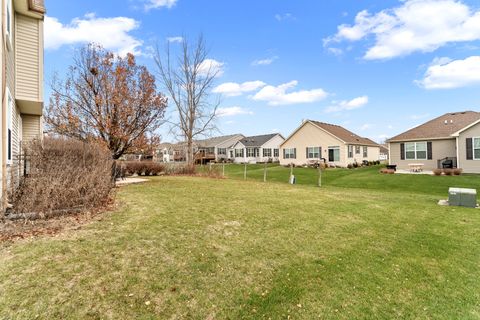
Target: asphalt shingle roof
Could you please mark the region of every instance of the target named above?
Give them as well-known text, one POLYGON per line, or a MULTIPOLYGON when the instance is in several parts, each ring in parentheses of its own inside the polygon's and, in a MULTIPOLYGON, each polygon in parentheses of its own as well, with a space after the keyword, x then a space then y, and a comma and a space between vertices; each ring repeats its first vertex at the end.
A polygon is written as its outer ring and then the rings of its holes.
POLYGON ((480 112, 470 111, 464 111, 462 112, 447 113, 443 115, 418 126, 389 139, 389 142, 421 139, 442 138, 447 138, 456 132, 461 130, 479 120, 480 120, 480 112))
POLYGON ((367 138, 359 136, 348 130, 340 126, 311 120, 309 121, 326 131, 348 144, 363 145, 367 145, 378 146, 378 144, 371 140, 367 138))
POLYGON ((277 135, 279 134, 277 133, 273 133, 275 134, 260 135, 256 136, 246 137, 240 140, 239 142, 240 142, 246 147, 260 147, 277 135))

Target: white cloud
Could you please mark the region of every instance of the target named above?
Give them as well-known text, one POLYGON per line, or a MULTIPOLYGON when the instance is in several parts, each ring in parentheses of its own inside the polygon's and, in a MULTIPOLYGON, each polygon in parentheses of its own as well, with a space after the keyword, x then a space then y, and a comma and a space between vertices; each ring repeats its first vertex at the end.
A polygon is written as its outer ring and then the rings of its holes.
POLYGON ((180 36, 177 36, 173 37, 167 37, 167 41, 171 43, 179 43, 183 42, 184 38, 180 36))
POLYGON ((276 20, 281 22, 282 21, 292 20, 296 20, 296 17, 290 13, 286 13, 282 14, 276 14, 275 17, 276 20))
POLYGON ((144 7, 147 11, 152 9, 156 9, 165 7, 169 9, 173 7, 177 2, 179 0, 148 0, 144 7))
POLYGON ((278 59, 278 56, 276 56, 269 58, 265 59, 261 59, 253 61, 252 64, 254 66, 270 65, 271 64, 276 60, 278 59))
POLYGON ((133 19, 124 17, 104 18, 95 17, 95 14, 88 14, 81 18, 75 18, 68 24, 63 24, 56 18, 47 16, 45 19, 45 48, 52 50, 58 49, 64 45, 70 45, 90 43, 91 42, 102 45, 106 49, 113 51, 123 56, 128 53, 139 54, 142 41, 128 34, 139 27, 139 22, 133 19))
POLYGON ((217 111, 217 116, 220 117, 227 117, 239 115, 251 115, 254 113, 253 112, 238 106, 233 106, 235 107, 218 108, 217 111))
POLYGON ((272 106, 307 103, 310 103, 322 100, 327 97, 328 94, 321 88, 309 90, 303 90, 291 92, 287 93, 287 91, 294 88, 298 85, 298 81, 295 80, 278 86, 273 86, 269 85, 264 87, 252 97, 253 100, 260 101, 265 101, 272 106))
POLYGON ((363 124, 360 128, 361 131, 365 131, 373 127, 372 126, 372 125, 367 123, 365 124, 363 124))
POLYGON ((258 81, 252 81, 241 83, 230 82, 224 83, 220 85, 213 89, 213 93, 219 93, 223 94, 227 96, 238 96, 244 93, 255 91, 265 86, 265 83, 257 80, 258 81))
POLYGON ((364 106, 368 103, 369 100, 368 96, 361 96, 350 100, 346 100, 338 102, 334 102, 334 104, 326 109, 325 112, 330 113, 337 112, 348 111, 360 108, 364 106))
POLYGON ((417 84, 426 89, 449 89, 469 86, 474 85, 480 85, 480 56, 472 56, 463 60, 437 59, 433 64, 429 66, 422 80, 416 82, 417 84))
POLYGON ((219 77, 223 75, 224 71, 224 63, 218 61, 214 59, 205 59, 200 65, 198 70, 200 74, 205 76, 208 75, 216 75, 216 77, 219 77))
POLYGON ((410 54, 414 52, 431 52, 449 43, 480 40, 480 10, 475 10, 458 0, 406 0, 398 7, 381 11, 375 14, 371 14, 366 10, 359 12, 356 16, 354 25, 339 25, 337 34, 324 40, 324 45, 328 46, 333 42, 339 42, 343 40, 356 41, 372 36, 376 37, 374 45, 368 49, 364 56, 365 59, 387 59, 410 54))

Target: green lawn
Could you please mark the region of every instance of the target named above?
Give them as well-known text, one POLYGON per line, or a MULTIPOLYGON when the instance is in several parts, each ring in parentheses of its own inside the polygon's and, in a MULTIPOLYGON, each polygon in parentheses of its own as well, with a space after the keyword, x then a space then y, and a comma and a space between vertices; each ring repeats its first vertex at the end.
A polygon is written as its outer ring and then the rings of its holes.
MULTIPOLYGON (((322 172, 322 185, 329 187, 329 186, 399 192, 430 194, 446 197, 449 187, 467 187, 480 189, 480 175, 466 174, 459 176, 447 176, 413 175, 406 174, 384 175, 379 173, 381 166, 373 166, 348 170, 344 169, 334 169, 330 168, 322 172)), ((316 186, 318 182, 318 170, 310 168, 299 167, 293 169, 297 184, 303 185, 316 186)), ((267 181, 272 182, 276 182, 289 183, 290 168, 283 167, 276 164, 269 164, 267 168, 267 181)), ((264 175, 264 164, 251 164, 247 166, 247 180, 263 181, 264 175)), ((237 179, 244 179, 244 165, 228 164, 225 167, 225 175, 230 178, 237 179)), ((222 173, 222 165, 218 165, 213 168, 222 173)), ((204 172, 209 166, 205 166, 199 170, 204 172)))
MULTIPOLYGON (((0 319, 63 319, 288 319, 379 319, 480 319, 480 210, 437 206, 439 195, 445 196, 445 191, 437 185, 448 185, 454 180, 462 185, 479 186, 475 176, 452 177, 380 176, 372 168, 361 171, 327 171, 325 175, 326 187, 318 188, 306 185, 292 186, 280 183, 183 177, 158 177, 145 184, 120 188, 117 198, 119 209, 77 231, 70 231, 58 236, 0 245, 0 319), (390 191, 402 183, 405 189, 401 192, 390 191), (336 187, 344 182, 350 187, 336 187)), ((298 179, 313 179, 310 171, 298 169, 298 179)), ((284 172, 276 168, 279 182, 284 172)), ((229 176, 236 175, 232 166, 229 176)))

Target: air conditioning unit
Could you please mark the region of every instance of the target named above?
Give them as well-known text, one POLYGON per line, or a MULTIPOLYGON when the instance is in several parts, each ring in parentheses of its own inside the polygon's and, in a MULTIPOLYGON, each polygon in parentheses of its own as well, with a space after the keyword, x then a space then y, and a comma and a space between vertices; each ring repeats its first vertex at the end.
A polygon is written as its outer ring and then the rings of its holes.
POLYGON ((449 188, 449 205, 452 206, 460 206, 474 208, 477 206, 477 193, 476 189, 454 188, 449 188))

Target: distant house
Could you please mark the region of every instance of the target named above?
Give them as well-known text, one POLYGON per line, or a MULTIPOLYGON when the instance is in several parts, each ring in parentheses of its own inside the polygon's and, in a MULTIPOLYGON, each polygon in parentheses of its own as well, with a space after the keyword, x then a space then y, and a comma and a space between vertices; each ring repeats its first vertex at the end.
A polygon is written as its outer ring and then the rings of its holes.
POLYGON ((287 165, 292 163, 296 165, 305 165, 316 162, 325 161, 331 165, 344 167, 355 162, 360 163, 363 161, 374 161, 379 160, 380 146, 371 140, 357 135, 346 129, 340 126, 311 120, 306 120, 287 138, 281 146, 281 153, 280 164, 287 165))
POLYGON ((246 137, 240 140, 231 148, 230 152, 233 157, 235 163, 252 163, 275 162, 279 162, 279 149, 281 144, 285 139, 281 134, 276 133, 270 134, 256 136, 246 137))
POLYGON ((214 161, 218 162, 232 158, 230 155, 229 151, 236 142, 245 137, 241 134, 234 134, 231 135, 215 137, 203 140, 199 140, 195 141, 195 158, 196 162, 200 163, 204 162, 214 161))
POLYGON ((389 159, 389 153, 388 144, 381 144, 380 147, 379 160, 384 161, 389 159))
POLYGON ((167 163, 175 161, 174 160, 174 145, 171 143, 162 143, 158 146, 157 153, 157 161, 167 163))
POLYGON ((468 111, 460 112, 448 113, 427 122, 423 124, 398 135, 388 140, 390 153, 390 164, 395 164, 400 169, 408 169, 410 164, 419 163, 423 164, 425 170, 429 170, 446 167, 462 168, 466 173, 480 173, 480 112, 468 111))

